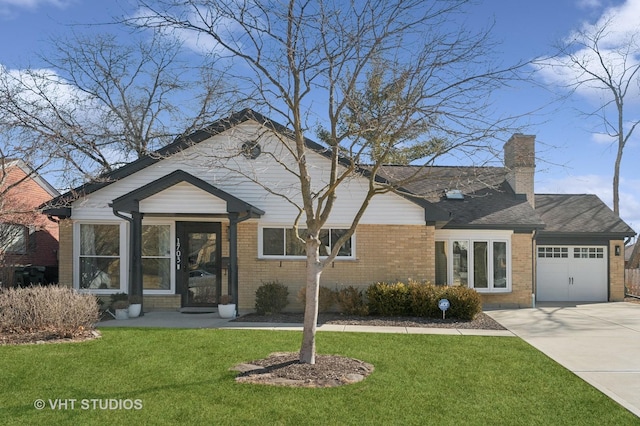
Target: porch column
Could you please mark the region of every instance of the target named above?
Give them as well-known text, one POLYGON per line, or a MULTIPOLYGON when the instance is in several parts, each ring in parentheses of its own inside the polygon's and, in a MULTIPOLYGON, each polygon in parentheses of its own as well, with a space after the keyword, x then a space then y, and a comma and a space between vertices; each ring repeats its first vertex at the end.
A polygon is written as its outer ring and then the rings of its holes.
POLYGON ((238 293, 238 279, 237 256, 237 235, 238 213, 230 212, 229 215, 229 254, 228 277, 228 292, 236 306, 239 306, 238 293))
MULTIPOLYGON (((143 279, 141 258, 142 254, 142 213, 135 211, 131 213, 132 217, 130 239, 130 252, 129 295, 132 296, 139 296, 142 300, 143 286, 142 277, 143 279)), ((143 310, 141 310, 141 315, 143 315, 143 310)))

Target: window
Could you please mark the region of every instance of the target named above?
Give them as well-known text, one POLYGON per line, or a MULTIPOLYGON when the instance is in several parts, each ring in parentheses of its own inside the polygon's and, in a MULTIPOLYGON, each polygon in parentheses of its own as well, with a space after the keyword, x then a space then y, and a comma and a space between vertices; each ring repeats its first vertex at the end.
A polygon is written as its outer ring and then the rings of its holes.
POLYGON ((465 235, 461 232, 448 231, 449 238, 445 240, 436 240, 435 253, 436 284, 442 284, 466 286, 473 288, 481 292, 503 292, 510 291, 510 251, 508 238, 505 233, 505 239, 493 239, 494 234, 484 233, 471 234, 468 239, 455 238, 455 235, 465 235))
MULTIPOLYGON (((298 229, 299 239, 294 228, 262 228, 261 233, 262 237, 261 250, 260 256, 265 257, 285 257, 300 258, 306 256, 306 252, 304 240, 307 234, 305 229, 298 229)), ((337 242, 347 231, 346 229, 323 229, 320 233, 320 238, 321 244, 319 250, 321 256, 328 256, 330 252, 337 242)), ((340 247, 337 258, 353 258, 353 235, 340 247)))
POLYGON ((80 272, 79 287, 83 289, 120 289, 120 224, 80 224, 79 268, 80 272))
POLYGON ((143 286, 144 290, 170 290, 171 286, 171 229, 170 225, 142 225, 142 256, 143 286))
POLYGON ((453 241, 453 285, 459 285, 468 286, 468 241, 453 241))
POLYGON ((568 247, 538 247, 538 258, 568 258, 568 247))
POLYGON ((573 251, 574 252, 573 256, 574 258, 593 259, 598 258, 602 259, 604 256, 604 249, 595 247, 575 247, 573 251))
POLYGON ((10 254, 27 254, 27 246, 29 231, 26 226, 15 224, 0 224, 0 240, 2 243, 0 247, 0 251, 10 254))

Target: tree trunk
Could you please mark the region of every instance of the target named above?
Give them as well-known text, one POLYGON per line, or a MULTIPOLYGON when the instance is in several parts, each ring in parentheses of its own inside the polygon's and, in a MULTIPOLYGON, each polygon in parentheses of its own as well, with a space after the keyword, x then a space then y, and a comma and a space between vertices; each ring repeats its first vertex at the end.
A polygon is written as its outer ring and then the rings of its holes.
POLYGON ((310 364, 315 364, 316 346, 315 340, 318 314, 318 304, 320 277, 322 273, 323 267, 319 257, 319 240, 310 236, 307 238, 306 247, 307 253, 306 298, 304 318, 303 337, 299 358, 300 362, 310 364))

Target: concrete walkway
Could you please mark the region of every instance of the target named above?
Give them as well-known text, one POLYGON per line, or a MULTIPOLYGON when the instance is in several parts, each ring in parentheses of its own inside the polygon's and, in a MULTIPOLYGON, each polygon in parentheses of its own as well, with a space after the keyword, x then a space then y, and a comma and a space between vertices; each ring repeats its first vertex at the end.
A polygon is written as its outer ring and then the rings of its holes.
MULTIPOLYGON (((141 317, 124 320, 112 320, 99 323, 97 328, 124 327, 186 328, 246 329, 282 330, 293 331, 302 331, 302 325, 295 323, 270 323, 233 322, 227 319, 221 319, 217 313, 206 313, 190 314, 173 311, 149 312, 141 317)), ((458 335, 515 336, 509 330, 486 330, 418 327, 388 327, 323 324, 317 327, 317 331, 353 332, 390 333, 413 334, 435 334, 458 335)))
POLYGON ((540 307, 532 309, 488 311, 489 315, 512 332, 635 414, 640 417, 640 304, 620 303, 587 304, 559 307, 540 307))

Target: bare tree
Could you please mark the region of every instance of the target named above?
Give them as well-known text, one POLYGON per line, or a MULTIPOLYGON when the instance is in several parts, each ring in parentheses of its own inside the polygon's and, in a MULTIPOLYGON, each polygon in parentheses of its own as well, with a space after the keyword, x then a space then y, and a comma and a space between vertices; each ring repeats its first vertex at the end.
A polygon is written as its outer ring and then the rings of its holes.
MULTIPOLYGON (((586 25, 581 29, 572 34, 571 38, 559 46, 559 54, 551 58, 540 60, 540 66, 558 71, 572 92, 598 94, 600 104, 595 110, 584 112, 589 117, 594 116, 600 118, 603 132, 613 139, 616 146, 616 155, 614 163, 612 185, 614 214, 620 216, 620 198, 619 193, 621 165, 625 148, 640 122, 638 117, 629 117, 630 111, 627 101, 634 99, 640 92, 640 62, 638 58, 640 30, 624 31, 616 28, 615 14, 604 18, 594 25, 586 25)), ((637 243, 627 265, 637 265, 640 261, 640 249, 637 243)))
POLYGON ((272 155, 275 163, 297 179, 297 190, 287 192, 275 185, 271 187, 251 173, 233 170, 294 206, 298 214, 294 226, 306 249, 306 300, 303 339, 300 352, 300 362, 315 364, 315 339, 320 278, 324 268, 334 260, 342 246, 350 238, 373 197, 379 194, 402 190, 402 185, 418 175, 395 181, 381 179, 378 172, 383 164, 400 159, 405 162, 418 160, 427 165, 448 152, 471 157, 488 147, 486 141, 505 129, 505 122, 491 117, 490 96, 493 90, 515 75, 518 67, 500 68, 490 62, 492 45, 487 31, 471 32, 464 28, 463 1, 383 0, 365 0, 357 2, 311 1, 141 1, 141 10, 130 23, 144 27, 193 34, 213 41, 215 53, 238 65, 235 69, 252 107, 285 124, 288 129, 282 139, 282 153, 272 155), (335 242, 326 256, 320 256, 321 232, 335 205, 337 188, 355 178, 366 179, 365 195, 352 219, 349 229, 335 242), (320 180, 314 179, 306 136, 314 133, 326 144, 323 152, 330 162, 330 173, 320 180))
POLYGON ((70 39, 52 39, 53 52, 42 58, 47 68, 16 70, 0 69, 0 117, 21 141, 39 140, 39 145, 50 157, 59 159, 58 166, 67 177, 79 175, 85 181, 150 152, 173 139, 177 134, 201 127, 220 113, 219 106, 225 107, 231 93, 230 86, 221 80, 215 66, 192 67, 181 57, 182 43, 176 39, 145 34, 132 34, 127 44, 122 44, 123 37, 107 34, 75 34, 70 39))
POLYGON ((616 27, 612 16, 594 25, 589 25, 576 32, 565 42, 559 46, 559 55, 541 60, 540 66, 558 70, 571 92, 598 94, 601 103, 595 110, 586 112, 587 116, 597 116, 602 122, 602 130, 615 141, 617 149, 613 170, 613 209, 615 214, 619 216, 619 194, 620 172, 624 149, 639 123, 640 118, 628 118, 629 109, 625 102, 638 95, 640 86, 640 63, 637 56, 640 46, 638 42, 639 30, 621 33, 616 27))

